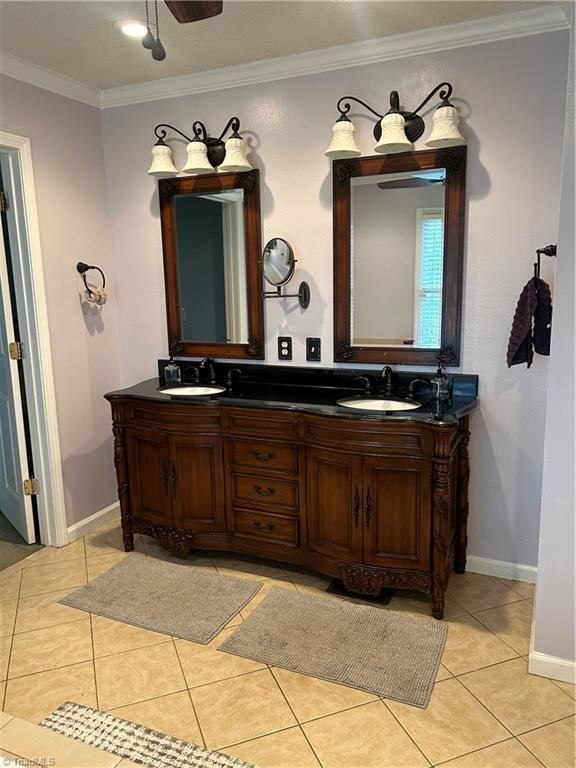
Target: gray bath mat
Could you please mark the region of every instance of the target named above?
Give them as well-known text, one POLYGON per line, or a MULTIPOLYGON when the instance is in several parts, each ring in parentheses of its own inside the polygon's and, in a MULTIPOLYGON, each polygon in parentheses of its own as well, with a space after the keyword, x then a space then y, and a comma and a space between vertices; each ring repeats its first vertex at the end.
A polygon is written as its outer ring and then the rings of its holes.
POLYGON ((219 646, 220 650, 293 671, 368 691, 383 697, 425 708, 428 704, 447 636, 447 625, 431 619, 412 617, 386 609, 274 587, 238 629, 219 646))
POLYGON ((42 721, 41 725, 60 734, 151 768, 256 768, 237 759, 219 752, 212 751, 189 742, 174 738, 141 725, 77 703, 67 702, 42 721))
POLYGON ((260 583, 230 576, 225 576, 190 566, 171 563, 137 554, 131 554, 86 586, 82 587, 59 601, 66 605, 147 629, 200 643, 207 644, 252 598, 260 588, 260 583))

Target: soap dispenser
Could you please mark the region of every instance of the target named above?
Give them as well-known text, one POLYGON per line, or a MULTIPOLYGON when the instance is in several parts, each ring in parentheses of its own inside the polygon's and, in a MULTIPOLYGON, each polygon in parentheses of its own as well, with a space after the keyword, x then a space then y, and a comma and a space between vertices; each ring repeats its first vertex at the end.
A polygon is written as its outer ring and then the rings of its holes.
POLYGON ((164 378, 165 384, 179 385, 181 382, 181 370, 180 365, 175 362, 172 356, 170 356, 169 362, 164 368, 164 378))
POLYGON ((430 387, 431 397, 436 400, 443 400, 441 401, 449 400, 451 396, 451 392, 450 381, 443 367, 439 366, 434 377, 430 381, 430 387))

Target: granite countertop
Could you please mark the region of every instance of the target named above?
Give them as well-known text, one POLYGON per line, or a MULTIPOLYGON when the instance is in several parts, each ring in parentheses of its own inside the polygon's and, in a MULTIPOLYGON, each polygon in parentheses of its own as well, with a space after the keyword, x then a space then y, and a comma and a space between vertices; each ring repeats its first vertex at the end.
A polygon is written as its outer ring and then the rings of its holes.
MULTIPOLYGON (((260 383, 240 384, 216 396, 196 396, 184 397, 165 394, 160 389, 163 385, 159 378, 152 378, 125 389, 109 392, 104 396, 109 400, 131 398, 160 403, 171 403, 193 407, 216 406, 220 404, 235 407, 288 410, 332 417, 379 421, 409 422, 428 423, 438 425, 453 425, 462 417, 475 409, 478 399, 473 396, 455 396, 448 403, 436 404, 426 395, 414 397, 421 404, 420 408, 408 411, 386 412, 365 411, 337 405, 337 400, 346 397, 362 396, 377 397, 382 395, 364 395, 357 389, 334 387, 321 387, 260 383)), ((401 399, 403 394, 394 394, 390 399, 401 399)))

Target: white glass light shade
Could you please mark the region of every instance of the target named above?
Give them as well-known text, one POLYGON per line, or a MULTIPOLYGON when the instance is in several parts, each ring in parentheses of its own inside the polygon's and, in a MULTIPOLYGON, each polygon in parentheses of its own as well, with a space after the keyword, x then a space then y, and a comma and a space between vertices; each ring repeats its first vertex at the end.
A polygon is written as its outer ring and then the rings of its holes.
POLYGON ((207 156, 207 146, 202 140, 192 141, 187 145, 187 159, 184 167, 183 172, 190 174, 201 174, 214 173, 215 169, 210 163, 207 156))
POLYGON ((242 172, 252 170, 252 167, 246 157, 246 143, 240 136, 233 136, 226 141, 225 148, 226 153, 225 158, 221 165, 219 166, 219 170, 223 172, 242 172))
POLYGON ((405 133, 405 120, 402 114, 395 112, 390 112, 383 117, 381 121, 381 136, 375 148, 376 152, 384 154, 391 154, 410 151, 413 149, 413 144, 407 137, 405 133))
POLYGON ((462 145, 466 143, 458 128, 459 116, 457 109, 453 105, 440 106, 434 113, 433 118, 433 125, 431 133, 425 143, 427 147, 438 148, 452 146, 462 145))
POLYGON ((354 137, 355 128, 353 124, 349 119, 344 120, 338 120, 334 125, 332 129, 333 136, 329 148, 325 151, 325 155, 330 158, 337 159, 356 157, 362 155, 356 144, 354 137))
POLYGON ((147 173, 156 176, 172 176, 177 174, 177 170, 173 163, 170 148, 167 144, 155 144, 152 149, 152 161, 147 173))

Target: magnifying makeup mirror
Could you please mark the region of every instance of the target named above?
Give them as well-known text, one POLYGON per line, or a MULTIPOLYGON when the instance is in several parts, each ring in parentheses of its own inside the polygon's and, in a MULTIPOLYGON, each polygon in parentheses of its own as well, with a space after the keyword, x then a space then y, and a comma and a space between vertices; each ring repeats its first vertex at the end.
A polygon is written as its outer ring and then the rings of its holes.
POLYGON ((263 292, 264 298, 280 298, 297 297, 302 308, 308 308, 310 301, 310 289, 308 283, 301 282, 297 294, 282 294, 281 287, 289 282, 292 278, 294 273, 296 260, 291 245, 285 240, 281 238, 271 238, 264 248, 262 259, 264 277, 269 284, 276 287, 276 291, 263 292))

